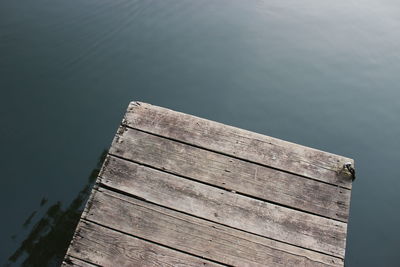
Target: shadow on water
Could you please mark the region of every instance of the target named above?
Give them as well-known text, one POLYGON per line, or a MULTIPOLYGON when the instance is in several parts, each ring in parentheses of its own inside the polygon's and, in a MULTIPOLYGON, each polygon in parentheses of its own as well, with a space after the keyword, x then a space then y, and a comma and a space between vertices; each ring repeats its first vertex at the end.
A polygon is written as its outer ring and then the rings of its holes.
MULTIPOLYGON (((86 184, 69 206, 65 210, 62 206, 61 202, 59 201, 49 207, 46 213, 33 227, 26 239, 22 241, 21 245, 9 258, 5 266, 10 266, 25 257, 20 266, 60 266, 69 244, 86 202, 89 196, 92 187, 100 171, 101 167, 108 151, 104 150, 99 160, 95 169, 93 169, 86 184)), ((37 211, 33 211, 23 224, 25 229, 31 222, 37 211)), ((47 199, 43 198, 40 203, 41 208, 46 204, 47 199)))

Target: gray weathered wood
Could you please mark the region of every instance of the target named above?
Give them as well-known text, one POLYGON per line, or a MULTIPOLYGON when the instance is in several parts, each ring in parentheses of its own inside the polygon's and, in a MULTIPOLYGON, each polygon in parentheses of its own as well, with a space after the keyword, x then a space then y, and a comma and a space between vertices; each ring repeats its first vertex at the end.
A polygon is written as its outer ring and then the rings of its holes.
POLYGON ((116 266, 120 267, 137 266, 149 267, 158 266, 168 266, 172 267, 181 266, 201 267, 208 266, 212 267, 225 266, 220 264, 214 263, 202 258, 193 256, 182 252, 171 249, 146 241, 99 226, 89 222, 81 221, 78 226, 80 231, 75 235, 73 242, 74 246, 67 252, 70 255, 98 265, 106 267, 107 266, 112 267, 116 266), (111 247, 109 244, 113 244, 111 247))
POLYGON ((243 196, 238 194, 199 183, 121 159, 111 158, 106 162, 107 166, 101 174, 101 182, 109 186, 142 198, 157 204, 201 217, 219 223, 277 240, 343 258, 344 253, 347 225, 344 223, 294 210, 277 205, 243 196))
MULTIPOLYGON (((84 219, 89 220, 147 240, 156 242, 166 246, 173 247, 179 250, 220 262, 224 264, 236 266, 335 266, 341 266, 344 262, 340 259, 300 248, 237 230, 172 210, 119 194, 105 189, 99 188, 91 202, 92 210, 84 219)), ((82 257, 80 252, 74 256, 82 257)), ((101 243, 116 243, 111 241, 101 243)), ((92 247, 89 243, 86 247, 92 247)))
POLYGON ((123 122, 127 126, 170 138, 208 149, 251 161, 282 170, 312 178, 318 180, 351 189, 351 179, 348 173, 344 172, 340 172, 345 162, 353 162, 353 160, 345 157, 302 146, 263 135, 251 132, 204 119, 144 103, 136 102, 131 102, 123 122))
POLYGON ((115 155, 173 173, 184 176, 214 185, 283 205, 306 211, 323 216, 346 222, 348 218, 350 194, 350 190, 280 171, 213 152, 132 129, 121 127, 109 152, 115 155))
POLYGON ((96 267, 96 265, 89 263, 86 262, 79 259, 74 258, 67 256, 67 257, 63 262, 61 266, 62 267, 96 267))
POLYGON ((116 136, 82 216, 62 266, 92 267, 97 266, 315 266, 343 266, 351 188, 351 174, 342 168, 345 162, 354 163, 351 159, 181 113, 139 102, 131 102, 116 136))

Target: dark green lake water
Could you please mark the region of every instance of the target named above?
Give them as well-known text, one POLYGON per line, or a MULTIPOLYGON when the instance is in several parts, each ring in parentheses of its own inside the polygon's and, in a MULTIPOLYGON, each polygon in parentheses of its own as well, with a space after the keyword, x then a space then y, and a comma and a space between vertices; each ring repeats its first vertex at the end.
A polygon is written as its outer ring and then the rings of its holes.
POLYGON ((108 148, 126 107, 131 100, 140 100, 320 149, 355 158, 358 177, 353 188, 351 211, 347 242, 346 267, 400 266, 400 170, 400 2, 392 0, 348 0, 344 1, 298 0, 240 0, 159 0, 155 1, 121 0, 27 0, 23 1, 1 0, 0 5, 0 143, 1 191, 0 264, 35 266, 56 266, 63 254, 76 220, 96 172, 97 164, 104 150, 108 148))

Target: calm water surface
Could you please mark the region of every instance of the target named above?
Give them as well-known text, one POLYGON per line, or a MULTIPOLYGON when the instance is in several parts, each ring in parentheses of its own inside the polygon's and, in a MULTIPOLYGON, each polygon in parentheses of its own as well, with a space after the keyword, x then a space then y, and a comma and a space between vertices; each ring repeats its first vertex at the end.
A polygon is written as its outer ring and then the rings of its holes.
POLYGON ((110 143, 129 101, 141 100, 305 145, 355 158, 358 174, 353 191, 350 221, 348 230, 346 266, 399 266, 400 258, 399 170, 400 154, 400 2, 387 0, 348 0, 344 1, 296 0, 228 0, 156 0, 152 1, 126 0, 28 0, 24 1, 2 0, 0 4, 0 144, 1 190, 0 265, 57 266, 67 244, 76 219, 97 171, 99 158, 110 143))

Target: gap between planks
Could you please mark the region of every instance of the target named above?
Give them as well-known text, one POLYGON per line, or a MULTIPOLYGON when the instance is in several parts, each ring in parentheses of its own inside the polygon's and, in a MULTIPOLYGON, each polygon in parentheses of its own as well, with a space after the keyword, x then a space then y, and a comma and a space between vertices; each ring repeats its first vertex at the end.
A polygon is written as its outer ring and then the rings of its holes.
POLYGON ((253 199, 231 192, 212 187, 157 170, 124 160, 113 158, 108 158, 107 166, 101 174, 101 183, 160 205, 198 216, 222 224, 309 249, 336 256, 340 258, 344 257, 345 236, 347 224, 333 220, 282 207, 277 205, 253 199))
POLYGON ((352 159, 296 144, 260 134, 237 128, 168 109, 140 102, 131 102, 128 108, 122 123, 130 127, 201 147, 268 166, 293 173, 344 187, 350 189, 352 184, 351 177, 349 173, 341 171, 345 162, 350 162, 355 163, 352 159))
POLYGON ((80 234, 74 239, 75 246, 69 253, 83 258, 89 262, 93 262, 101 266, 190 266, 194 267, 201 266, 230 266, 222 264, 185 252, 169 247, 164 246, 117 230, 112 228, 101 225, 90 221, 82 220, 80 223, 80 234), (112 249, 107 245, 111 243, 113 245, 112 249))
MULTIPOLYGON (((100 187, 92 200, 94 209, 86 215, 85 220, 91 221, 122 233, 134 236, 182 251, 210 260, 220 262, 225 265, 244 266, 342 266, 343 260, 326 255, 271 240, 247 233, 172 210, 104 189, 100 187)), ((82 233, 80 229, 74 240, 73 248, 77 246, 76 241, 82 233)), ((93 235, 97 235, 98 231, 93 231, 93 235)), ((103 243, 108 244, 113 242, 108 241, 103 243)))
POLYGON ((242 160, 178 142, 134 129, 126 128, 120 128, 108 153, 115 156, 177 175, 202 182, 259 199, 324 217, 344 222, 348 220, 350 197, 351 191, 334 185, 319 182, 242 160))
MULTIPOLYGON (((338 171, 344 161, 354 161, 343 157, 181 113, 139 102, 132 102, 115 137, 108 157, 103 166, 89 201, 81 218, 85 223, 97 226, 86 230, 86 236, 111 231, 104 235, 85 240, 88 247, 94 239, 120 235, 118 239, 125 238, 129 244, 137 244, 138 240, 157 246, 146 251, 136 252, 143 256, 161 250, 161 255, 171 255, 178 252, 188 256, 203 260, 205 255, 214 264, 223 259, 223 266, 343 266, 351 188, 351 180, 348 173, 338 171), (312 192, 321 192, 316 197, 312 192)), ((68 252, 72 251, 84 228, 80 223, 68 252)), ((100 266, 113 266, 116 259, 109 261, 113 255, 108 251, 104 255, 109 262, 100 266)), ((76 251, 77 263, 81 252, 76 251)), ((92 256, 96 257, 96 251, 92 250, 92 256)), ((91 266, 80 262, 82 267, 91 266)))

